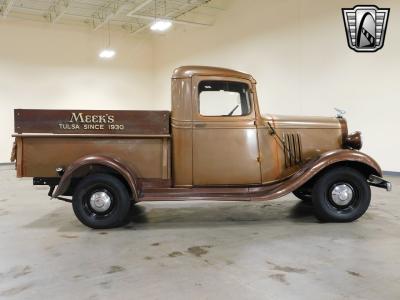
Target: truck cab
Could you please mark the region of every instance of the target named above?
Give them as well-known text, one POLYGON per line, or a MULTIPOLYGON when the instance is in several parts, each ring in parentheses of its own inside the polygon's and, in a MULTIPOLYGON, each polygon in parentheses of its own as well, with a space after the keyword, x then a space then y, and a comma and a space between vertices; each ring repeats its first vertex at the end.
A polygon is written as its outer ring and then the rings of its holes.
POLYGON ((172 101, 171 124, 173 157, 178 159, 173 159, 173 177, 175 186, 257 185, 262 183, 257 126, 257 122, 259 118, 258 105, 255 87, 255 80, 247 74, 215 68, 197 67, 183 67, 175 70, 172 80, 172 101))

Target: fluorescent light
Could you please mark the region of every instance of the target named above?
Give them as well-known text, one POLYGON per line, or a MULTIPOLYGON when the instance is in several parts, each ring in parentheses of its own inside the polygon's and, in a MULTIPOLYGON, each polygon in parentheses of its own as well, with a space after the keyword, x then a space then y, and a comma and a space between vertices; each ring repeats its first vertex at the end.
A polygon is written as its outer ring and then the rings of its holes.
POLYGON ((151 25, 150 29, 154 31, 166 31, 168 29, 172 26, 172 22, 168 20, 157 20, 151 25))
POLYGON ((105 59, 109 59, 115 56, 116 53, 115 50, 111 49, 104 49, 99 53, 99 57, 105 59))

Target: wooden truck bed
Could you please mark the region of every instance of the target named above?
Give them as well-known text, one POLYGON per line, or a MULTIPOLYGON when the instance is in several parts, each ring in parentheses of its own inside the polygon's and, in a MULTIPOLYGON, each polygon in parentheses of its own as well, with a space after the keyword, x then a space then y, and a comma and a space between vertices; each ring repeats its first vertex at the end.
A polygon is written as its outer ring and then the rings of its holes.
POLYGON ((60 167, 66 168, 77 159, 86 155, 110 155, 119 159, 135 170, 139 178, 158 179, 170 179, 170 111, 120 111, 98 110, 35 110, 17 109, 14 111, 15 117, 15 143, 14 156, 18 177, 57 177, 56 168, 60 167))

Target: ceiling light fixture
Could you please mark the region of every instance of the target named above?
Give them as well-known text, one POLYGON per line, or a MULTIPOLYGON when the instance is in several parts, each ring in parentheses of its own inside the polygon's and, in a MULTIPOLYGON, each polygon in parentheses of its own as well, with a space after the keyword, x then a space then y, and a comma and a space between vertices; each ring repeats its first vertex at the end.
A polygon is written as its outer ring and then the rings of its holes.
POLYGON ((171 27, 172 26, 172 22, 168 20, 161 20, 159 19, 154 21, 150 28, 153 31, 165 31, 171 27))
POLYGON ((99 57, 104 59, 108 59, 114 57, 116 53, 115 50, 111 49, 104 49, 99 53, 99 57))
MULTIPOLYGON (((150 29, 153 31, 158 31, 162 32, 167 30, 172 26, 172 22, 170 20, 166 19, 158 19, 157 16, 157 0, 155 0, 154 3, 154 21, 151 26, 150 29)), ((164 17, 166 14, 166 1, 164 1, 164 17)))
POLYGON ((111 42, 110 41, 110 26, 108 22, 107 26, 106 35, 106 47, 100 51, 99 56, 100 58, 105 59, 110 59, 112 58, 116 55, 116 51, 111 48, 110 47, 111 42))

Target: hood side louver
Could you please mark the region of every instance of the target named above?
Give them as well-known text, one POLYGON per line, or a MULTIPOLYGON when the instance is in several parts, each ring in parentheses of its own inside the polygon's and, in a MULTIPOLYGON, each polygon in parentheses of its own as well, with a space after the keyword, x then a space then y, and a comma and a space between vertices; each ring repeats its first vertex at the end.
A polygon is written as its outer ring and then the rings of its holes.
POLYGON ((298 164, 302 161, 301 152, 302 154, 301 138, 299 134, 285 133, 283 133, 282 137, 285 162, 285 166, 286 168, 291 167, 298 164))

